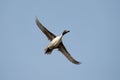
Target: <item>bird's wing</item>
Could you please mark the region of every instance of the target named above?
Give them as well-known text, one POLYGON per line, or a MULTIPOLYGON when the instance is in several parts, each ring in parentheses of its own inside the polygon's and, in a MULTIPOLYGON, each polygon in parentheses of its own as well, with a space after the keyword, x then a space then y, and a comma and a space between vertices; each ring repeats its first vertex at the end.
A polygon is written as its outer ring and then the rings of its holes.
POLYGON ((70 61, 75 64, 80 64, 80 62, 76 61, 69 53, 66 49, 62 42, 61 42, 59 46, 58 45, 58 50, 62 52, 65 57, 70 61))
POLYGON ((40 30, 45 34, 50 41, 52 41, 56 36, 45 28, 40 22, 37 17, 36 20, 37 21, 35 21, 40 30))

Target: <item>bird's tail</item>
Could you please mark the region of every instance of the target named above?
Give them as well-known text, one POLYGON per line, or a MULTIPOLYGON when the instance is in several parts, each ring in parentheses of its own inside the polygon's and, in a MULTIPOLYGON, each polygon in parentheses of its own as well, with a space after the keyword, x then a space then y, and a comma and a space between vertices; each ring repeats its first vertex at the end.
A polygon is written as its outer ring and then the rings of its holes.
POLYGON ((45 54, 51 54, 52 53, 52 49, 49 49, 48 47, 46 48, 45 49, 45 54))

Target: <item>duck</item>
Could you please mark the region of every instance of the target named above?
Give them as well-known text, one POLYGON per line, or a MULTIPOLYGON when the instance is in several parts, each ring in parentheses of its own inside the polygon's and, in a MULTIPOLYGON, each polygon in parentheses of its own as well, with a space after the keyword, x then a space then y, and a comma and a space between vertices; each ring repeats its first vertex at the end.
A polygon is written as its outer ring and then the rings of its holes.
POLYGON ((57 36, 51 32, 45 27, 44 27, 40 21, 39 21, 37 17, 35 21, 36 23, 36 24, 41 31, 45 34, 48 39, 49 41, 50 39, 50 42, 45 49, 45 54, 51 54, 54 49, 58 49, 58 51, 59 51, 71 62, 75 64, 80 64, 82 63, 78 61, 73 58, 67 50, 64 45, 62 41, 63 36, 71 31, 69 30, 65 30, 58 36, 57 36))

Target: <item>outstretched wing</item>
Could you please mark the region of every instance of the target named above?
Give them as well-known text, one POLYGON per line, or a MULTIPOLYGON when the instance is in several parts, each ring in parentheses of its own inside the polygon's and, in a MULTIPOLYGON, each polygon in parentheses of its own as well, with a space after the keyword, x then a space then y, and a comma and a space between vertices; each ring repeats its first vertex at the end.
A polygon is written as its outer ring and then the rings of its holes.
POLYGON ((37 17, 36 20, 37 21, 35 21, 40 30, 45 34, 50 41, 52 41, 56 36, 45 28, 40 22, 37 17))
POLYGON ((62 52, 65 57, 70 61, 75 64, 80 64, 80 62, 76 61, 69 53, 66 49, 62 42, 61 42, 59 46, 58 47, 59 49, 58 50, 62 52))

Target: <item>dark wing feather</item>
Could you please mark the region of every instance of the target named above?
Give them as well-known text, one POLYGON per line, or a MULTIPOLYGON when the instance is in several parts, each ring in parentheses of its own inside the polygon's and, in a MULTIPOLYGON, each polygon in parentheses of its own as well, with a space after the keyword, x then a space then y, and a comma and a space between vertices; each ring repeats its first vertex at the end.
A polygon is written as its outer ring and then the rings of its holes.
POLYGON ((51 42, 56 36, 45 28, 40 22, 37 17, 36 19, 36 23, 39 28, 47 37, 51 42))
POLYGON ((62 42, 61 42, 59 46, 58 45, 59 51, 61 51, 66 58, 70 61, 75 64, 80 64, 80 62, 76 61, 69 53, 66 49, 62 42))

